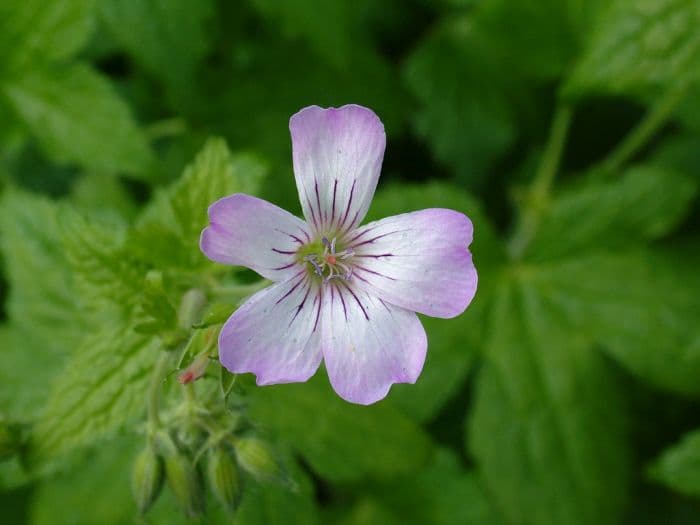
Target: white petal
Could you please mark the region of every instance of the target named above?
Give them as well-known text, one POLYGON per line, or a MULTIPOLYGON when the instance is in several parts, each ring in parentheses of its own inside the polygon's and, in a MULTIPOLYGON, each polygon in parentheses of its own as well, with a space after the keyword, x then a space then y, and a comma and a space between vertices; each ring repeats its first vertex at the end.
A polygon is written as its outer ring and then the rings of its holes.
POLYGON ((266 201, 244 194, 236 194, 219 200, 209 206, 210 225, 201 233, 200 248, 207 257, 217 262, 248 267, 263 276, 274 281, 282 281, 288 279, 299 271, 301 267, 296 260, 296 250, 310 240, 306 223, 282 209, 266 201))
POLYGON ((346 286, 346 282, 338 282, 323 288, 323 354, 330 381, 334 389, 340 396, 348 401, 361 404, 371 404, 385 397, 393 383, 414 383, 422 370, 427 350, 426 334, 417 316, 412 312, 385 303, 358 287, 346 286))
POLYGON ((379 178, 386 140, 384 128, 378 117, 369 109, 355 105, 347 105, 342 107, 325 109, 315 106, 306 107, 292 116, 290 120, 295 178, 304 214, 309 224, 314 226, 316 233, 325 234, 335 231, 349 231, 361 222, 369 207, 379 178))
POLYGON ((258 385, 306 381, 314 374, 320 364, 322 356, 320 345, 320 297, 309 282, 308 275, 304 272, 292 280, 271 286, 254 295, 231 316, 222 329, 219 339, 220 362, 233 373, 252 373, 256 375, 258 385))
POLYGON ((456 211, 445 209, 427 209, 391 217, 365 225, 348 236, 348 245, 355 253, 353 260, 354 272, 352 278, 360 281, 389 303, 430 316, 447 318, 456 316, 464 311, 475 295, 477 284, 477 274, 468 247, 472 239, 472 223, 466 216, 456 211))

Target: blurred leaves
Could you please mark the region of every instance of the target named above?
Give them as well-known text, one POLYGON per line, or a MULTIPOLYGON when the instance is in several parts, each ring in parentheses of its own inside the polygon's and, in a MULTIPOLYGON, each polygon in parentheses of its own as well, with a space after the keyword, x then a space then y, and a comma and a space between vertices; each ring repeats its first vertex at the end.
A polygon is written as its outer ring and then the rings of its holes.
POLYGON ((143 173, 148 169, 151 156, 143 131, 137 127, 127 106, 117 96, 109 82, 90 68, 82 65, 67 67, 54 67, 31 71, 9 81, 3 88, 4 93, 19 116, 43 147, 46 154, 58 163, 76 163, 86 168, 107 174, 122 173, 136 174, 143 173))
POLYGON ((36 464, 47 461, 76 447, 92 444, 143 414, 145 410, 144 400, 152 370, 158 356, 158 341, 133 333, 122 324, 117 324, 110 329, 104 329, 85 339, 65 365, 64 369, 52 386, 47 403, 38 419, 32 438, 31 460, 36 464))
POLYGON ((6 0, 0 6, 0 74, 5 70, 15 70, 31 66, 33 61, 45 62, 70 58, 85 44, 93 27, 91 13, 95 0, 58 0, 47 3, 41 0, 6 0))
POLYGON ((628 481, 623 412, 614 380, 602 359, 586 343, 585 339, 565 330, 560 319, 561 314, 552 308, 525 276, 515 276, 498 288, 489 320, 490 336, 484 345, 489 359, 479 375, 474 409, 469 422, 469 445, 479 464, 485 480, 499 507, 511 523, 543 524, 554 522, 563 524, 616 523, 623 509, 628 481))
POLYGON ((583 94, 600 93, 650 95, 669 89, 679 83, 697 79, 697 62, 700 55, 700 34, 696 31, 700 18, 700 5, 694 0, 612 0, 607 4, 591 34, 587 47, 568 81, 563 87, 564 95, 579 96, 583 94))
POLYGON ((662 456, 656 460, 650 469, 651 476, 658 481, 684 494, 692 496, 700 496, 700 431, 695 431, 684 436, 680 442, 664 452, 662 456))
MULTIPOLYGON (((26 473, 18 456, 0 466, 0 488, 31 482, 26 510, 28 523, 132 523, 136 514, 128 489, 128 465, 143 445, 113 437, 122 427, 132 434, 145 411, 145 394, 161 347, 185 345, 182 333, 172 329, 182 295, 193 288, 229 313, 252 288, 241 287, 233 302, 217 295, 217 285, 237 287, 247 274, 208 262, 197 249, 209 204, 237 191, 263 196, 298 212, 290 159, 289 116, 305 105, 363 104, 376 110, 389 134, 384 176, 367 220, 429 207, 456 208, 474 222, 473 256, 479 272, 479 293, 466 313, 452 320, 423 319, 430 343, 425 369, 416 385, 395 385, 387 400, 367 409, 349 405, 333 395, 322 372, 307 384, 254 388, 240 375, 225 403, 251 416, 244 432, 269 432, 275 452, 284 451, 289 484, 260 484, 244 473, 242 502, 233 517, 210 498, 206 523, 513 524, 696 523, 691 498, 700 501, 697 429, 678 442, 680 433, 697 427, 696 401, 700 392, 700 256, 697 233, 700 107, 697 103, 700 7, 695 0, 512 0, 246 1, 3 0, 0 5, 0 239, 4 320, 0 326, 0 417, 23 424, 35 472, 26 473), (523 190, 543 149, 547 119, 558 100, 570 104, 574 119, 556 186, 535 203, 523 190), (646 110, 651 105, 652 125, 611 170, 594 164, 646 110), (512 255, 503 237, 517 227, 517 206, 536 209, 539 218, 524 253, 512 255), (675 425, 662 429, 644 407, 648 398, 668 412, 675 425), (68 459, 72 468, 38 479, 27 476, 55 472, 47 466, 68 459), (666 487, 640 483, 641 467, 650 463, 650 477, 666 487), (157 294, 147 286, 147 276, 158 278, 157 294), (27 188, 60 197, 54 200, 28 193, 27 188), (653 427, 654 439, 636 434, 653 427)), ((183 523, 167 490, 147 515, 150 523, 183 523)), ((206 399, 220 388, 216 371, 198 380, 206 399)), ((194 341, 217 335, 215 322, 194 341)))
POLYGON ((209 47, 211 33, 206 24, 213 14, 213 8, 211 0, 202 0, 195 2, 184 0, 147 0, 136 2, 128 0, 105 0, 98 3, 98 15, 107 31, 121 47, 127 51, 140 66, 162 82, 176 100, 186 96, 191 90, 199 64, 209 47))
POLYGON ((303 456, 317 473, 332 481, 353 481, 366 477, 381 478, 417 470, 425 462, 430 449, 430 440, 416 424, 385 403, 367 408, 349 404, 338 398, 328 385, 326 378, 317 377, 306 384, 279 386, 257 389, 250 399, 250 417, 267 428, 303 456))

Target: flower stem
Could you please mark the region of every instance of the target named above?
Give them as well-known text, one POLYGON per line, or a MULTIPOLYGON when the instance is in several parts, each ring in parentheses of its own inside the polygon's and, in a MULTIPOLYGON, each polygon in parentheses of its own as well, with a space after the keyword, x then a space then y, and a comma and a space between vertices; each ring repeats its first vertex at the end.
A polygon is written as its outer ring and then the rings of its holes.
POLYGON ((685 96, 689 83, 684 82, 669 89, 664 96, 655 103, 639 123, 625 138, 608 157, 603 160, 600 165, 601 170, 607 173, 615 172, 634 156, 640 149, 644 147, 654 134, 668 119, 673 111, 685 96))
POLYGON ((164 377, 167 371, 167 366, 170 359, 170 353, 163 351, 159 357, 154 370, 149 387, 147 399, 148 403, 147 407, 149 426, 152 431, 155 431, 160 424, 159 413, 159 402, 161 389, 164 377))
POLYGON ((533 237, 539 224, 542 212, 548 200, 552 185, 558 170, 572 117, 572 108, 565 104, 558 107, 553 117, 547 143, 539 166, 530 186, 517 228, 508 245, 509 254, 514 258, 520 257, 533 237))

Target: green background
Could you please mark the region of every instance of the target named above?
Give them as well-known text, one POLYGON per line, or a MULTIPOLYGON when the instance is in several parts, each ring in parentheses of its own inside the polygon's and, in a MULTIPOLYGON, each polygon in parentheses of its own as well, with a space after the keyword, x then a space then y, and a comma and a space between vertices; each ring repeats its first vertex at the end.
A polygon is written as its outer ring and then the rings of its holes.
MULTIPOLYGON (((417 385, 395 385, 386 400, 370 407, 351 406, 333 395, 323 369, 308 384, 255 388, 246 377, 239 393, 246 419, 273 444, 295 488, 247 479, 240 507, 230 515, 211 496, 202 523, 271 524, 700 524, 700 213, 700 3, 696 0, 218 0, 0 0, 0 425, 20 425, 22 452, 0 463, 0 502, 3 524, 187 523, 167 489, 145 518, 138 517, 130 490, 130 467, 143 444, 144 395, 172 313, 144 295, 143 278, 150 269, 165 275, 167 299, 175 304, 183 291, 209 277, 240 282, 205 261, 196 247, 209 202, 238 190, 255 194, 300 214, 292 176, 288 117, 304 106, 355 103, 372 108, 384 123, 388 139, 382 177, 368 220, 428 207, 448 207, 467 213, 475 223, 474 259, 480 278, 476 300, 462 316, 452 320, 423 319, 430 339, 427 363, 417 385), (157 332, 134 331, 145 316, 157 332)), ((164 404, 179 397, 170 375, 164 404)))

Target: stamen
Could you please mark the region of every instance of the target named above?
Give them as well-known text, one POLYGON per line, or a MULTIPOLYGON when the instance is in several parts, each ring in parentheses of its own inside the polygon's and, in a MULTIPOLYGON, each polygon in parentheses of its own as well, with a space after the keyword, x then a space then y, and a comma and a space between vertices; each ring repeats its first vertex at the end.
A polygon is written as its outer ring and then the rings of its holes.
POLYGON ((302 259, 313 266, 315 274, 323 278, 324 283, 336 278, 347 280, 352 276, 353 270, 351 265, 341 261, 345 261, 354 256, 354 251, 350 249, 345 250, 339 253, 336 252, 336 244, 337 240, 335 237, 330 240, 325 236, 320 239, 323 246, 323 252, 306 256, 302 259))

